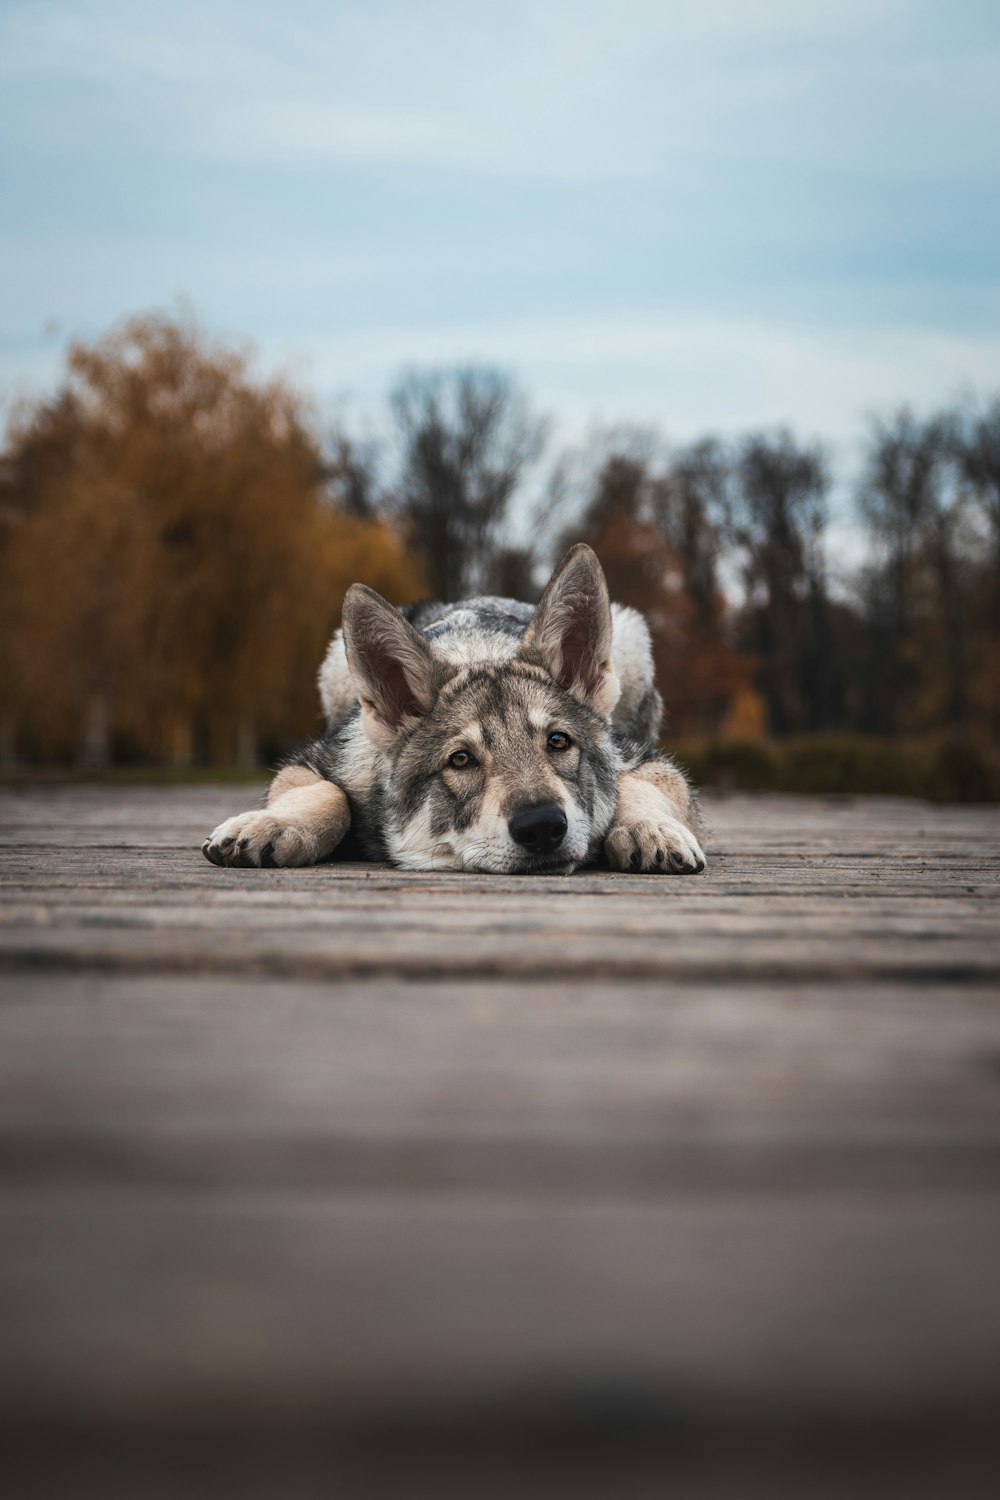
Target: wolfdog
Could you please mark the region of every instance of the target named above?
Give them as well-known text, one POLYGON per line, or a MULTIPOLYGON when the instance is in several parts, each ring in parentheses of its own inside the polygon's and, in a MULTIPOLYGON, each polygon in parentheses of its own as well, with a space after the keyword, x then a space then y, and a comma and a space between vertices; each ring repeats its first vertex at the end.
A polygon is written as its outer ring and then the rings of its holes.
POLYGON ((453 604, 418 603, 399 610, 364 585, 353 584, 318 679, 328 732, 286 762, 271 784, 265 807, 223 821, 202 845, 205 857, 218 866, 302 866, 322 861, 337 851, 410 869, 516 873, 564 873, 603 858, 613 869, 654 873, 698 873, 705 867, 697 802, 682 771, 657 747, 663 703, 655 687, 649 629, 637 611, 610 603, 604 574, 592 549, 579 543, 563 558, 536 607, 492 596, 453 604))

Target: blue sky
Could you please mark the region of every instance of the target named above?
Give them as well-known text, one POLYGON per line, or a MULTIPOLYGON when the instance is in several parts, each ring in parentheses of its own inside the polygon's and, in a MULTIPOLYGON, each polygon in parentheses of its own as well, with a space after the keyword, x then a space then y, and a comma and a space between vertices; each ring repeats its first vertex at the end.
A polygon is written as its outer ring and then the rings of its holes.
POLYGON ((1000 4, 995 0, 700 0, 696 3, 524 3, 520 0, 257 4, 0 0, 0 403, 54 382, 69 335, 95 337, 124 314, 187 300, 212 331, 255 340, 264 366, 286 365, 327 404, 370 422, 400 366, 474 360, 510 368, 567 436, 594 420, 656 422, 673 438, 786 422, 847 452, 866 414, 909 400, 921 409, 968 389, 1000 389, 1000 4))

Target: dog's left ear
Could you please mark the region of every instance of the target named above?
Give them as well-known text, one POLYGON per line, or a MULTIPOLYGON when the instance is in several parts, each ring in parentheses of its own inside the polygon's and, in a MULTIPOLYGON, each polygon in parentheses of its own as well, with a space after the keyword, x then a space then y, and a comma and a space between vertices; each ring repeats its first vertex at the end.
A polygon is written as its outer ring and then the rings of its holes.
POLYGON ((520 654, 528 660, 539 658, 555 680, 573 695, 602 715, 610 716, 621 690, 612 665, 612 622, 606 581, 599 561, 590 547, 580 542, 566 554, 547 585, 523 640, 520 654))

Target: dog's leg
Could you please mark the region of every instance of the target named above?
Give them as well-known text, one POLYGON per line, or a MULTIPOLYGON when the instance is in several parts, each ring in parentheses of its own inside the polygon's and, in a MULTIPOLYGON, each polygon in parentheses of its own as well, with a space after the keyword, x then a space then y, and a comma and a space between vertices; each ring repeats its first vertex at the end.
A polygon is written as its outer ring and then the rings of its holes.
POLYGON ((657 757, 632 770, 622 772, 619 781, 618 798, 612 826, 605 840, 605 853, 613 868, 638 872, 687 874, 698 873, 705 868, 705 856, 692 826, 699 827, 700 820, 690 788, 683 774, 668 759, 657 757))
POLYGON ((221 823, 201 847, 206 858, 214 864, 236 866, 300 866, 314 864, 329 855, 341 841, 350 825, 349 801, 341 788, 304 766, 292 765, 280 770, 269 788, 266 809, 244 812, 221 823))

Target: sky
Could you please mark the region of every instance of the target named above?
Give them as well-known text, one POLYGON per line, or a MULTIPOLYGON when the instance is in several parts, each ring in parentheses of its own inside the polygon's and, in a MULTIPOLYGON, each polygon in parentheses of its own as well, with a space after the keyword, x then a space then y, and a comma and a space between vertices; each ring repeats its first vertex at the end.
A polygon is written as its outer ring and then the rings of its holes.
POLYGON ((263 369, 287 369, 330 411, 373 425, 401 367, 477 362, 509 369, 568 439, 595 421, 655 423, 673 440, 784 424, 850 455, 869 414, 1000 390, 1000 3, 996 0, 571 0, 454 0, 191 3, 186 0, 0 0, 0 404, 54 387, 70 337, 96 338, 126 314, 187 304, 215 335, 255 341, 263 369))

